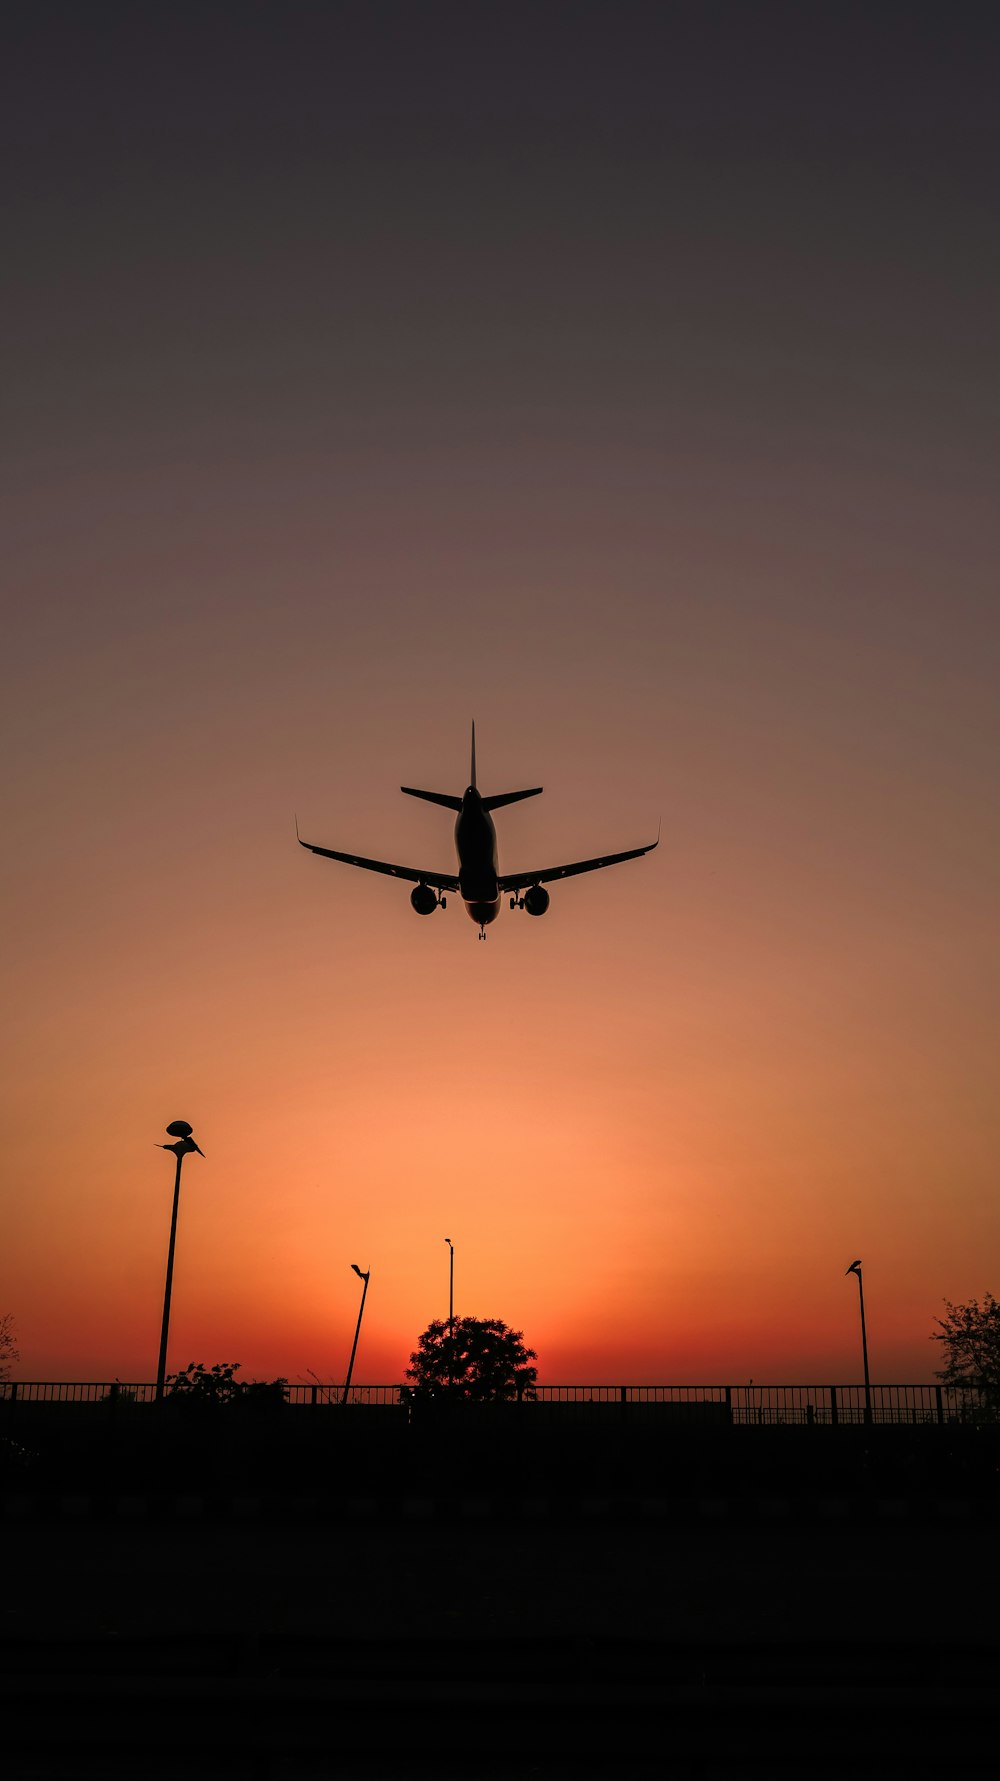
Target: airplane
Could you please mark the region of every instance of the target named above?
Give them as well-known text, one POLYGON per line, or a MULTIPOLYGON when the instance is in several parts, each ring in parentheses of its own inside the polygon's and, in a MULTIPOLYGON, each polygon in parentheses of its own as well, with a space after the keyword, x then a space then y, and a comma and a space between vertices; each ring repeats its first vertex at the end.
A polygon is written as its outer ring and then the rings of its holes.
POLYGON ((511 909, 523 909, 532 917, 544 916, 551 903, 546 883, 610 866, 645 855, 657 847, 660 840, 631 850, 539 870, 506 874, 499 873, 496 831, 491 814, 495 809, 541 794, 541 787, 483 797, 477 787, 475 726, 473 722, 470 782, 462 797, 402 786, 403 793, 458 812, 454 830, 459 872, 449 873, 406 867, 319 846, 303 840, 295 827, 299 844, 317 855, 414 883, 410 904, 421 917, 447 906, 445 892, 460 894, 470 918, 479 927, 479 938, 484 940, 486 927, 498 917, 503 896, 509 893, 511 909))

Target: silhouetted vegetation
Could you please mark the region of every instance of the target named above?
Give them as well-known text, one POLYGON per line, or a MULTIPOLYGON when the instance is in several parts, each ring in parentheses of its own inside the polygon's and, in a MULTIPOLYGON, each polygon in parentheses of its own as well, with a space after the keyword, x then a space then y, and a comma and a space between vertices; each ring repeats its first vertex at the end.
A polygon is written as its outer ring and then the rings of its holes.
MULTIPOLYGON (((6 1485, 20 1479, 30 1466, 35 1456, 29 1449, 4 1435, 0 1440, 0 1484, 6 1485)), ((11 1367, 20 1357, 16 1342, 14 1321, 11 1314, 4 1314, 0 1319, 0 1383, 9 1380, 11 1367)))
POLYGON ((1000 1303, 988 1292, 981 1304, 976 1298, 958 1306, 945 1299, 947 1316, 938 1320, 939 1326, 931 1338, 942 1343, 947 1350, 947 1363, 936 1374, 947 1386, 974 1390, 978 1395, 980 1413, 992 1420, 1000 1416, 1000 1303))
POLYGON ((100 1399, 102 1403, 114 1405, 125 1405, 136 1404, 136 1390, 121 1386, 117 1380, 100 1399))
POLYGON ((507 1400, 533 1396, 538 1371, 531 1363, 537 1353, 524 1345, 523 1332, 511 1330, 501 1319, 455 1318, 453 1339, 446 1320, 435 1320, 423 1331, 406 1372, 411 1397, 452 1396, 472 1401, 507 1400))
POLYGON ((0 1383, 9 1379, 11 1365, 20 1358, 19 1351, 16 1344, 16 1334, 12 1314, 4 1314, 0 1319, 0 1383))
POLYGON ((216 1363, 208 1369, 203 1363, 191 1363, 183 1370, 166 1378, 167 1399, 174 1403, 211 1407, 237 1404, 260 1406, 283 1404, 286 1400, 287 1379, 281 1378, 268 1382, 236 1379, 241 1363, 216 1363))

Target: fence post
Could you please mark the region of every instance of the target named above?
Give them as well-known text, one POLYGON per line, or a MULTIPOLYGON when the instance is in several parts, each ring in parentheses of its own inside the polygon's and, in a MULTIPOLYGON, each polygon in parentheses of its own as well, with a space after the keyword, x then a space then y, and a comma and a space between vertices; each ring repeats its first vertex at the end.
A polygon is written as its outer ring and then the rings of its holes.
POLYGON ((935 1388, 937 1419, 938 1425, 943 1424, 944 1420, 944 1413, 942 1387, 939 1383, 935 1388))
POLYGON ((725 1402, 727 1414, 727 1420, 732 1423, 732 1388, 728 1384, 725 1388, 725 1402))
POLYGON ((315 1383, 310 1386, 311 1397, 310 1400, 311 1406, 315 1407, 317 1403, 317 1387, 315 1383))
POLYGON ((830 1402, 831 1425, 837 1425, 838 1419, 837 1389, 834 1385, 829 1388, 830 1402))
POLYGON ((622 1405, 625 1405, 627 1401, 627 1386, 620 1386, 620 1401, 622 1405))

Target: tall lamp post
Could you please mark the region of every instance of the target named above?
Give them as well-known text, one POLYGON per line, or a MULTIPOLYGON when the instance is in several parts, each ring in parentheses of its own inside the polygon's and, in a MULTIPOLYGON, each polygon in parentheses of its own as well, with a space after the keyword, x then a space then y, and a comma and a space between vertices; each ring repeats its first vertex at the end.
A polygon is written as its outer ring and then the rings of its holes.
POLYGON ((871 1423, 872 1419, 870 1379, 862 1275, 862 1262, 857 1258, 845 1272, 845 1276, 855 1274, 858 1282, 865 1388, 865 1423, 871 1423))
POLYGON ((342 1405, 347 1403, 352 1380, 353 1370, 359 1339, 362 1319, 371 1271, 363 1272, 357 1264, 351 1264, 351 1268, 364 1283, 353 1345, 342 1400, 342 1405))
POLYGON ((155 1400, 160 1403, 164 1394, 171 1295, 182 1164, 184 1157, 192 1152, 204 1155, 193 1138, 191 1125, 183 1120, 174 1120, 166 1127, 167 1133, 176 1140, 173 1144, 158 1146, 176 1155, 176 1165, 163 1312, 155 1394, 155 1400))
POLYGON ((449 1261, 449 1390, 453 1388, 454 1359, 454 1246, 450 1238, 446 1236, 445 1240, 449 1247, 450 1254, 449 1261))

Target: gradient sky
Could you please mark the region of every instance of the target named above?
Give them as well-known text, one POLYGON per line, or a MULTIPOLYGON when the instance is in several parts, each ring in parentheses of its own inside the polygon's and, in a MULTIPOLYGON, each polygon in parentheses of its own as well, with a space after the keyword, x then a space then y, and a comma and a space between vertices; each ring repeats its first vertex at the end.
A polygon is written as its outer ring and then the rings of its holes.
POLYGON ((929 1378, 940 1302, 997 1290, 997 376, 1000 15, 994 5, 438 4, 15 4, 4 8, 4 783, 6 986, 1 1307, 17 1318, 24 1378, 153 1377, 174 1162, 153 1148, 170 1118, 190 1118, 206 1154, 185 1164, 169 1361, 239 1359, 249 1374, 343 1376, 358 1302, 351 1261, 373 1269, 356 1379, 397 1380, 422 1327, 447 1311, 447 1233, 456 1241, 456 1309, 523 1327, 546 1381, 849 1380, 861 1372, 852 1258, 864 1257, 873 1376, 929 1378), (483 946, 458 904, 421 922, 403 886, 305 855, 293 835, 447 871, 454 857, 448 813, 399 797, 400 782, 460 792, 474 716, 484 791, 543 783, 545 797, 498 815, 502 867, 516 870, 663 838, 651 858, 556 887, 544 922, 505 910, 483 946))

